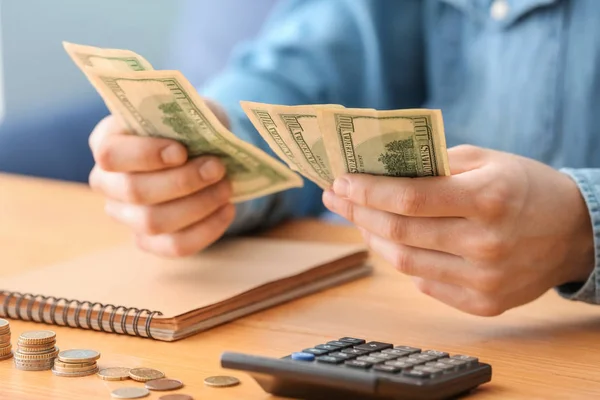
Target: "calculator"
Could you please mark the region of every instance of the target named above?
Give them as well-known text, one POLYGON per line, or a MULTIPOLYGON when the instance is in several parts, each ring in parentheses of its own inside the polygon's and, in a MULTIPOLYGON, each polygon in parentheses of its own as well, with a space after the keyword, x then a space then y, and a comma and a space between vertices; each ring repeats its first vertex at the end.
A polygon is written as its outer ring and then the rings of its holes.
POLYGON ((480 385, 491 381, 492 371, 491 365, 481 362, 476 356, 460 354, 450 354, 442 350, 424 349, 403 344, 398 345, 352 337, 344 337, 294 352, 281 358, 275 358, 225 351, 221 356, 221 367, 248 372, 266 392, 278 396, 301 399, 345 399, 360 400, 375 399, 398 400, 420 400, 449 399, 467 394, 480 385))

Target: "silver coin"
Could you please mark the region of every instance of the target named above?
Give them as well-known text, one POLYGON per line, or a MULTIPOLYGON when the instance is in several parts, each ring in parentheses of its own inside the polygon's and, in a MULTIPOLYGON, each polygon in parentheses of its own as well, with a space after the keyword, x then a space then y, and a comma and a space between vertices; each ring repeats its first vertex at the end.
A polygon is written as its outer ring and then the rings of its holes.
POLYGON ((100 353, 96 351, 92 350, 84 349, 74 349, 70 350, 61 351, 58 355, 59 361, 67 362, 74 362, 91 361, 96 360, 100 358, 100 353))
POLYGON ((216 387, 228 387, 237 385, 241 382, 237 378, 230 376, 213 376, 205 378, 204 383, 209 386, 216 387))
POLYGON ((112 397, 122 399, 131 399, 145 397, 150 394, 149 390, 145 388, 133 387, 124 387, 112 391, 111 394, 112 397))
POLYGON ((3 319, 0 318, 0 328, 1 328, 5 327, 9 325, 9 322, 7 320, 3 319))

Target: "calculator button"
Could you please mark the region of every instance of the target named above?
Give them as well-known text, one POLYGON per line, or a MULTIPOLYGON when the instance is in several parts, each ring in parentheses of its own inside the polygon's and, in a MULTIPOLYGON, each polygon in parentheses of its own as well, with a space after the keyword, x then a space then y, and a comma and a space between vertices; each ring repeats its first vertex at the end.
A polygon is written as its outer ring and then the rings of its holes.
POLYGON ((408 369, 412 368, 415 364, 409 362, 403 361, 387 361, 383 364, 386 365, 387 365, 402 369, 408 369))
POLYGON ((305 353, 310 353, 317 356, 325 354, 329 352, 326 350, 314 348, 308 348, 301 351, 305 353))
POLYGON ((468 363, 465 361, 453 358, 444 358, 439 360, 439 361, 448 365, 451 365, 458 368, 462 368, 466 367, 468 363))
POLYGON ((415 378, 429 378, 431 377, 431 373, 426 371, 411 369, 412 370, 403 371, 402 373, 403 375, 415 378))
POLYGON ((393 349, 405 351, 409 353, 410 354, 420 353, 422 349, 409 346, 397 346, 393 349))
POLYGON ((345 365, 349 366, 349 367, 366 369, 370 368, 373 364, 365 361, 351 360, 345 362, 345 365))
POLYGON ((423 365, 427 363, 428 361, 426 360, 413 358, 409 358, 406 362, 410 363, 413 365, 423 365))
POLYGON ((364 339, 360 339, 351 337, 344 337, 339 339, 340 343, 341 342, 349 343, 353 345, 360 345, 365 343, 366 342, 364 339))
POLYGON ((436 357, 437 359, 444 358, 448 357, 450 355, 446 352, 434 350, 427 350, 425 351, 424 351, 420 354, 430 355, 436 357))
POLYGON ((369 356, 361 356, 356 359, 356 360, 361 361, 365 361, 374 364, 382 363, 386 361, 385 360, 380 358, 369 356))
POLYGON ((392 348, 393 346, 392 344, 388 343, 379 342, 375 341, 372 341, 367 343, 356 346, 354 347, 357 349, 372 351, 376 351, 378 352, 385 349, 392 348))
POLYGON ((331 364, 339 364, 345 361, 344 360, 344 359, 328 355, 326 356, 320 356, 315 359, 319 362, 331 364))
POLYGON ((423 363, 433 361, 435 361, 439 359, 437 356, 426 354, 420 353, 418 354, 414 354, 409 356, 409 359, 420 360, 418 361, 423 361, 423 363))
POLYGON ((402 357, 410 355, 411 353, 407 351, 396 349, 386 349, 381 352, 383 353, 393 355, 394 355, 397 357, 402 357))
POLYGON ((470 366, 478 363, 478 358, 470 356, 464 355, 453 355, 453 356, 449 358, 464 361, 470 366))
POLYGON ((373 367, 373 370, 381 372, 393 373, 397 373, 401 371, 403 369, 402 368, 384 364, 378 364, 373 367))
POLYGON ((327 344, 320 344, 314 347, 317 349, 319 349, 329 351, 336 351, 340 349, 340 347, 327 344))
POLYGON ((414 370, 428 372, 432 378, 440 375, 443 373, 443 370, 438 368, 427 366, 416 366, 415 365, 414 370))
POLYGON ((336 346, 340 348, 345 348, 350 347, 354 344, 351 343, 339 341, 330 341, 326 344, 336 346))
POLYGON ((352 354, 358 356, 364 355, 369 353, 371 352, 367 350, 363 350, 355 348, 347 348, 342 350, 343 353, 352 354))
POLYGON ((433 362, 429 362, 425 364, 427 366, 436 368, 444 370, 444 372, 453 372, 458 369, 457 368, 457 367, 444 363, 437 361, 433 362))
POLYGON ((354 359, 352 358, 358 357, 355 355, 346 353, 338 352, 334 352, 329 354, 331 356, 342 359, 347 360, 354 359))
POLYGON ((386 361, 391 360, 398 358, 400 357, 397 355, 381 352, 376 352, 374 353, 373 353, 368 354, 372 357, 376 357, 382 359, 386 361))
POLYGON ((294 360, 301 361, 314 361, 315 357, 315 355, 310 353, 300 352, 296 352, 291 354, 291 358, 294 360))

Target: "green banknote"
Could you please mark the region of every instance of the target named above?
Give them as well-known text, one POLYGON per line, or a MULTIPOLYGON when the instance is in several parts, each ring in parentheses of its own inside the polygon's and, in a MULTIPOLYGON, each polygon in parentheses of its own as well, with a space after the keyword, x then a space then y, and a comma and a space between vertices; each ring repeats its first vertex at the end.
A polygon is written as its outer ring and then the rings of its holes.
POLYGON ((450 176, 442 116, 440 110, 416 109, 380 111, 372 109, 334 109, 326 108, 319 111, 320 125, 332 170, 335 176, 347 173, 363 173, 402 177, 450 176))
POLYGON ((132 52, 112 50, 95 53, 92 57, 90 48, 82 49, 71 48, 67 50, 72 58, 79 60, 82 70, 103 99, 112 114, 119 117, 132 133, 141 136, 173 139, 181 143, 186 147, 190 158, 205 155, 213 155, 219 157, 224 163, 233 188, 232 202, 241 202, 303 185, 301 177, 260 149, 238 138, 225 127, 214 114, 183 75, 177 71, 162 71, 152 70, 150 65, 132 52), (142 66, 147 69, 140 70, 137 66, 142 66), (80 60, 89 60, 90 65, 80 60), (73 50, 79 50, 79 55, 73 50))

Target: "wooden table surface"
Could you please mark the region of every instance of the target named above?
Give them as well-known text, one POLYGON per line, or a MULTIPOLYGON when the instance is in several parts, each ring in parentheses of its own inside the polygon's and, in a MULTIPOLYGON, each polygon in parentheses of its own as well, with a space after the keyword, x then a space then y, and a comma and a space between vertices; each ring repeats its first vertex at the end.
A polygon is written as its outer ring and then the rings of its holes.
MULTIPOLYGON (((474 399, 584 399, 600 397, 600 307, 565 301, 551 291, 533 303, 492 318, 477 317, 464 314, 419 293, 408 279, 374 256, 375 272, 373 276, 263 311, 177 342, 166 343, 139 338, 54 326, 60 348, 92 348, 101 352, 100 366, 145 366, 160 369, 170 377, 181 379, 186 386, 177 392, 190 394, 196 399, 272 399, 245 373, 220 369, 219 358, 222 351, 229 350, 278 357, 321 342, 344 336, 352 336, 474 355, 493 366, 492 382, 482 386, 469 397, 474 399), (203 380, 206 376, 223 373, 236 375, 242 382, 238 387, 217 389, 204 386, 203 380)), ((0 174, 0 288, 2 274, 15 269, 28 269, 70 258, 131 240, 129 232, 103 215, 103 200, 83 185, 48 181, 0 174)), ((16 370, 12 361, 0 362, 0 399, 60 399, 64 400, 111 399, 110 390, 135 382, 105 382, 94 376, 79 378, 54 377, 50 372, 27 372, 16 370)), ((327 225, 317 221, 299 221, 285 224, 268 235, 290 238, 348 242, 361 240, 352 228, 327 225)), ((22 330, 49 329, 48 325, 12 320, 13 345, 22 330)), ((152 393, 147 399, 158 399, 159 393, 152 393)))

